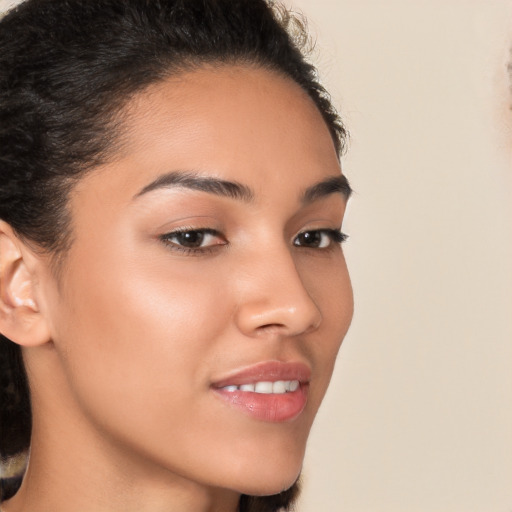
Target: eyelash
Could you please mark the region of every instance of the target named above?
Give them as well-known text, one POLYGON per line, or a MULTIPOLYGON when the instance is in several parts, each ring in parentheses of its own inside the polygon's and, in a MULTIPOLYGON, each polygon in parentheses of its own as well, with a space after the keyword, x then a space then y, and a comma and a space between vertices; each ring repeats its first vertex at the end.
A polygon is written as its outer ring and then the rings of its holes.
MULTIPOLYGON (((168 246, 171 250, 180 252, 187 255, 199 255, 210 254, 221 246, 229 245, 229 243, 219 231, 209 228, 181 228, 164 234, 159 237, 162 242, 168 246), (223 243, 216 243, 208 246, 200 247, 186 247, 171 240, 181 235, 192 235, 199 235, 203 237, 209 235, 216 237, 224 241, 223 243)), ((306 230, 297 234, 294 239, 293 244, 296 247, 312 250, 328 251, 334 249, 334 245, 339 245, 343 243, 348 239, 349 236, 337 229, 327 229, 316 229, 306 230), (310 247, 301 245, 297 242, 300 236, 305 236, 308 235, 319 236, 327 235, 329 239, 329 244, 325 247, 310 247)))

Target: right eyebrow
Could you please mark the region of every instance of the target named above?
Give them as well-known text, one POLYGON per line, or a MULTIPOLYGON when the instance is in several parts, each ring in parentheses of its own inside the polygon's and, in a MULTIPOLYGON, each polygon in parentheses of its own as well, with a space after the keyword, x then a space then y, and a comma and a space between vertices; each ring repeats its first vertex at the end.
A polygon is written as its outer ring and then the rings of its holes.
POLYGON ((254 199, 254 195, 251 189, 245 185, 235 182, 221 179, 209 176, 202 176, 190 171, 173 171, 160 176, 147 185, 134 196, 134 199, 154 190, 162 188, 168 188, 179 187, 201 191, 216 195, 249 202, 254 199))

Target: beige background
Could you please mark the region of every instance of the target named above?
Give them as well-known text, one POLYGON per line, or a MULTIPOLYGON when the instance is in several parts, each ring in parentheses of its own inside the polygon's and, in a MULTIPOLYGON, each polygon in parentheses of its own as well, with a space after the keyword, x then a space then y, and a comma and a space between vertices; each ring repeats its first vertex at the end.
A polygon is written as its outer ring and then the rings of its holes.
POLYGON ((293 4, 309 15, 311 28, 319 34, 316 60, 351 132, 353 141, 344 165, 356 191, 345 227, 351 237, 345 248, 355 287, 356 313, 351 331, 343 345, 332 385, 312 434, 305 469, 305 489, 299 512, 512 512, 512 112, 506 68, 512 37, 512 0, 293 0, 293 4))
MULTIPOLYGON (((343 346, 332 385, 313 432, 306 459, 304 493, 298 512, 512 512, 512 109, 506 68, 512 37, 512 0, 287 0, 287 4, 304 10, 318 39, 315 59, 351 132, 351 147, 343 165, 356 191, 349 209, 346 230, 352 236, 345 248, 355 287, 356 313, 351 330, 343 346)), ((0 8, 11 2, 0 0, 0 8)))

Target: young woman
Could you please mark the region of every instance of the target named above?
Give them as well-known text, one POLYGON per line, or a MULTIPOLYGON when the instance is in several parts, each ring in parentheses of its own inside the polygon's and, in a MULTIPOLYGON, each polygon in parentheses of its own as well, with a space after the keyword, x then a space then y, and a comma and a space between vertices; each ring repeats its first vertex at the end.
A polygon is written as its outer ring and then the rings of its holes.
POLYGON ((351 190, 338 164, 346 133, 314 71, 297 47, 304 34, 293 17, 261 0, 27 0, 6 16, 0 23, 0 318, 2 372, 0 450, 4 462, 21 453, 30 453, 23 478, 4 485, 2 512, 276 511, 291 506, 309 431, 328 385, 337 353, 352 316, 351 287, 341 247, 343 212, 351 190))

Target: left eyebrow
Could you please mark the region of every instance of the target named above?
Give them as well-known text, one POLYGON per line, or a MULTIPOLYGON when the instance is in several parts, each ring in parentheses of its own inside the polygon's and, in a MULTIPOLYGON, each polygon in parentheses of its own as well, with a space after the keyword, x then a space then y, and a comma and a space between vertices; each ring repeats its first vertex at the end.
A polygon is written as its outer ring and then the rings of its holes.
POLYGON ((352 193, 352 189, 345 175, 340 174, 340 175, 328 178, 317 183, 307 188, 302 197, 302 203, 307 204, 323 198, 332 194, 338 193, 342 194, 347 201, 352 193))

